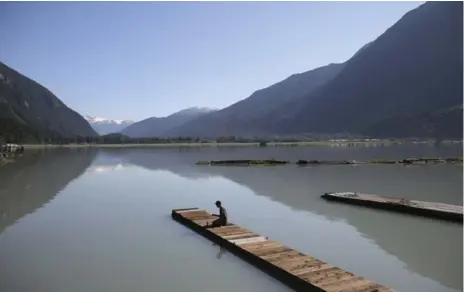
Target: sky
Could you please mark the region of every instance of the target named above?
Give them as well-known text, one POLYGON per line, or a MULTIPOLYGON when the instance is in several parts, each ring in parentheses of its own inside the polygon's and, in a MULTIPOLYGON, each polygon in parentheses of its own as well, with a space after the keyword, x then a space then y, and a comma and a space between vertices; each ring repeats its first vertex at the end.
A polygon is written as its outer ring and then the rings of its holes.
POLYGON ((249 96, 255 91, 273 84, 289 76, 332 63, 344 62, 365 44, 375 39, 410 10, 424 2, 0 2, 0 61, 48 88, 68 106, 81 114, 116 119, 140 120, 152 116, 161 117, 192 106, 223 108, 249 96))

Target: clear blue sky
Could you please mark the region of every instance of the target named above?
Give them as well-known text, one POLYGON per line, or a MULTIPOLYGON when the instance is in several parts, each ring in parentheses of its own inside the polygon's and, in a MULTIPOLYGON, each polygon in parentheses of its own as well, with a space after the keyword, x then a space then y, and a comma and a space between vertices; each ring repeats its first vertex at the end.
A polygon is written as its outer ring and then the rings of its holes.
POLYGON ((409 10, 419 6, 422 2, 185 2, 30 2, 0 3, 0 60, 48 88, 70 107, 82 114, 88 114, 113 119, 141 119, 152 116, 164 116, 191 106, 225 107, 249 96, 253 91, 266 87, 291 75, 331 63, 345 61, 366 43, 375 39, 409 10))

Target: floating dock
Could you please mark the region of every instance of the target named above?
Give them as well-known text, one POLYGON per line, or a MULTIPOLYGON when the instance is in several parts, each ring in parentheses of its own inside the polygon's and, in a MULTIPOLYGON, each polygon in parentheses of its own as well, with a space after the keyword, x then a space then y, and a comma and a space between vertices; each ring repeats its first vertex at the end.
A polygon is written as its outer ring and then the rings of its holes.
POLYGON ((196 208, 172 210, 172 218, 177 221, 228 250, 296 291, 315 292, 396 292, 391 289, 380 285, 317 259, 299 252, 251 231, 231 223, 227 226, 207 229, 203 227, 218 218, 204 210, 196 208))
POLYGON ((364 206, 381 209, 388 210, 415 215, 434 218, 456 222, 463 223, 463 207, 461 206, 447 204, 441 203, 412 200, 408 200, 403 198, 396 198, 351 192, 342 192, 338 193, 325 193, 322 198, 329 200, 364 206))

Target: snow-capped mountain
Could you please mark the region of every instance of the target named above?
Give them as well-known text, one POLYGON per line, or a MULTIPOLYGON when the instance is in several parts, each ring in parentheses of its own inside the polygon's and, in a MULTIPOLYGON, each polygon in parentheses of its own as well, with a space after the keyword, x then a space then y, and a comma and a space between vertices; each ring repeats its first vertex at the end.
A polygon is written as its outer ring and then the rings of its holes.
POLYGON ((128 120, 111 120, 99 117, 94 117, 87 115, 83 116, 89 123, 96 132, 101 135, 105 135, 111 133, 115 133, 119 132, 125 128, 126 127, 134 123, 134 121, 128 120))

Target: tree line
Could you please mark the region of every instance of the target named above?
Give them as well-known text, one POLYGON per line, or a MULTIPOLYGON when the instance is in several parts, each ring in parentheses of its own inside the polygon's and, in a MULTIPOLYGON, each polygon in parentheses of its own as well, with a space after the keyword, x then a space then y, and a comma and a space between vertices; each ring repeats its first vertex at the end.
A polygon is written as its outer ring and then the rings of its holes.
MULTIPOLYGON (((210 139, 205 139, 197 137, 173 137, 165 138, 157 137, 133 138, 117 133, 100 136, 81 136, 65 137, 53 133, 48 135, 26 131, 0 131, 0 144, 10 143, 17 144, 49 144, 58 145, 81 144, 158 144, 181 143, 208 143, 212 142, 221 143, 259 143, 263 142, 263 139, 253 138, 247 138, 232 136, 227 136, 210 139)), ((294 142, 299 141, 296 139, 285 139, 285 142, 294 142)))

